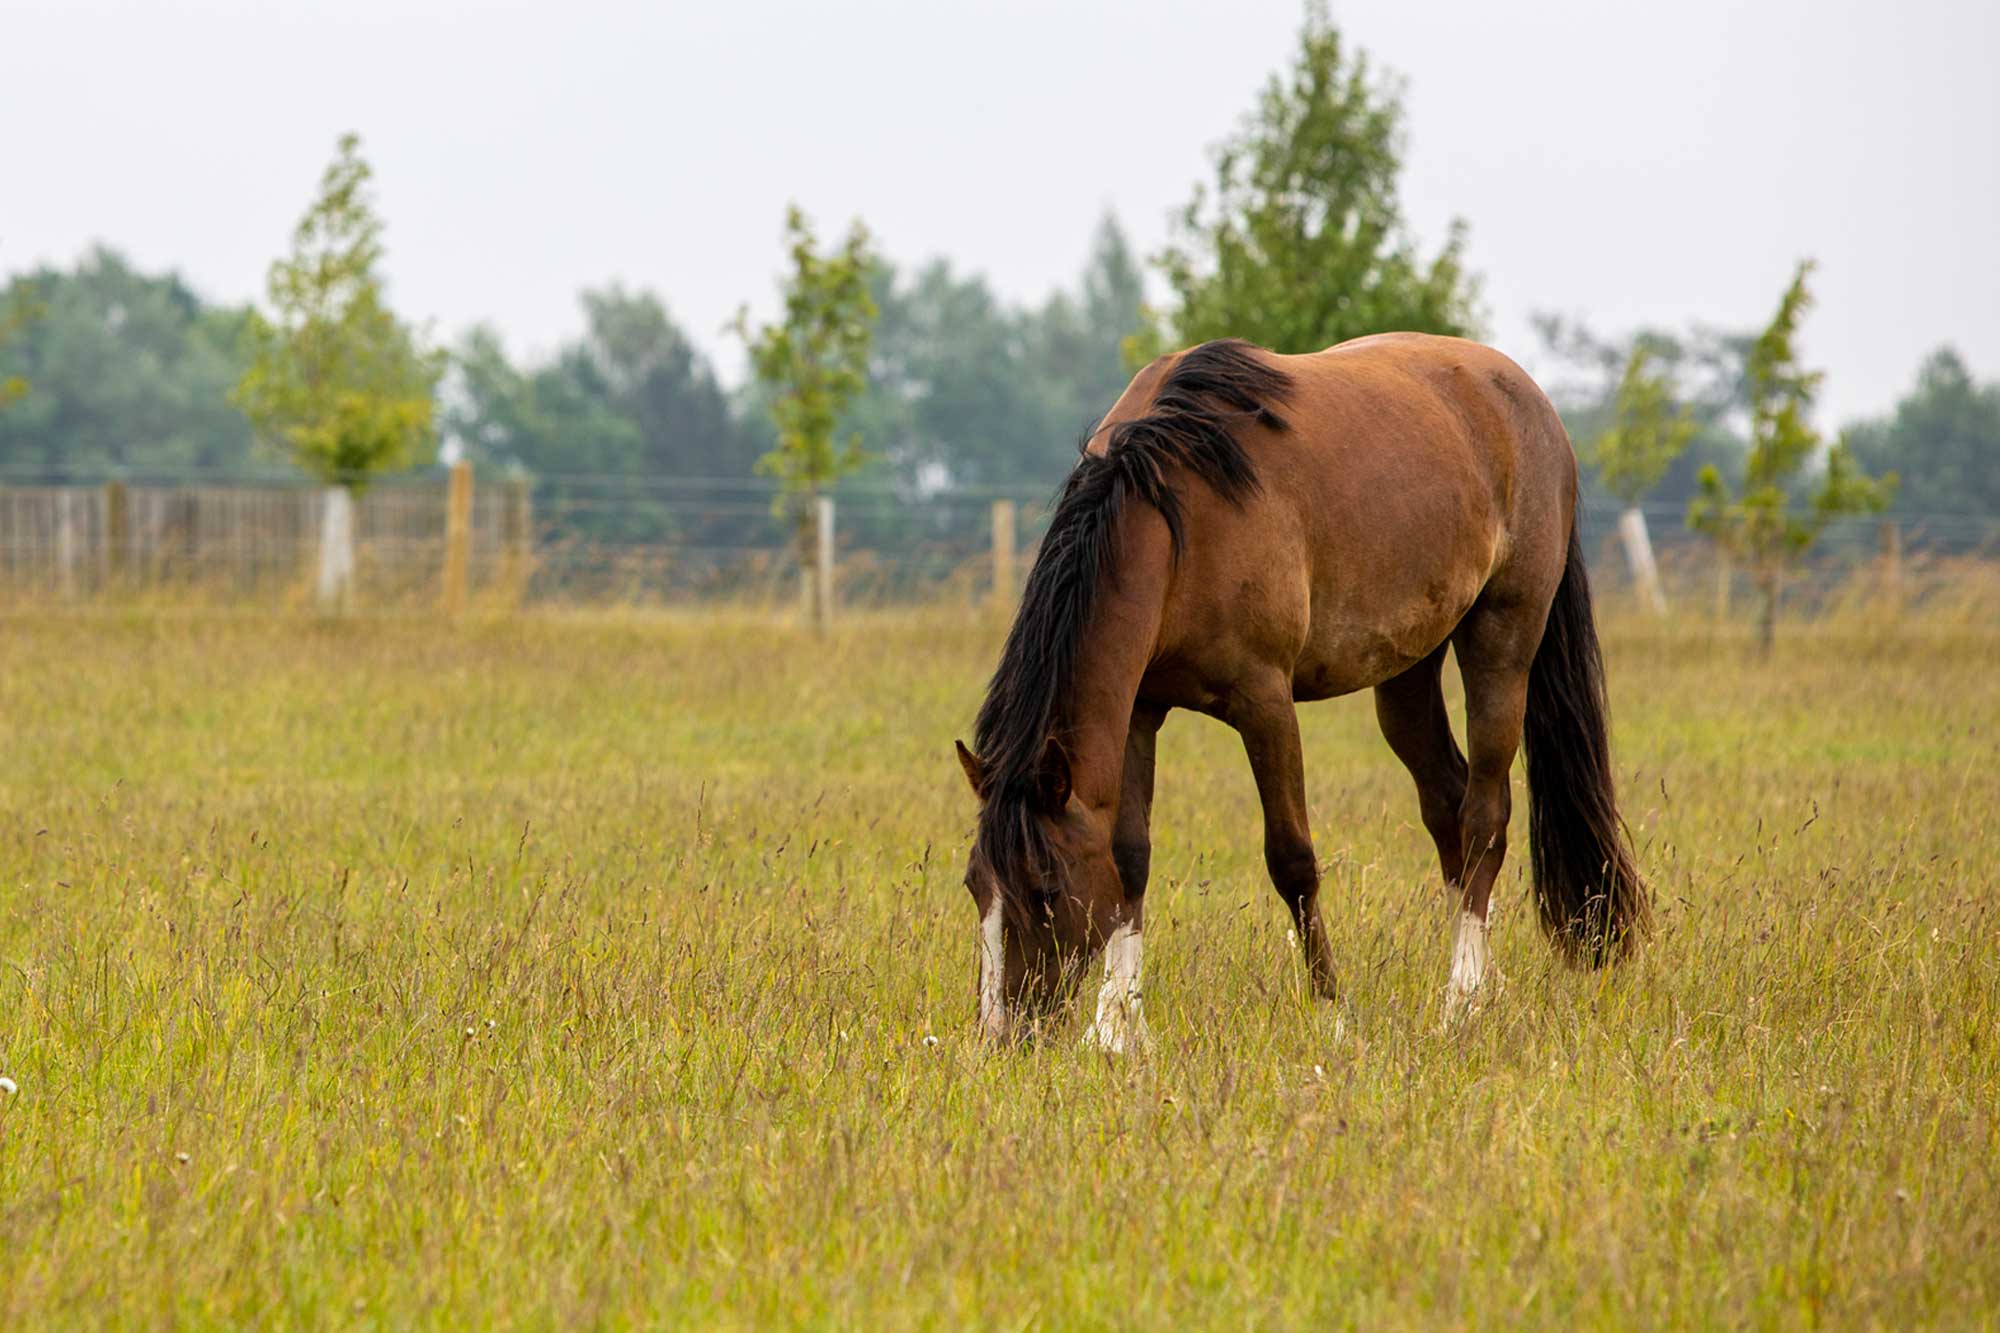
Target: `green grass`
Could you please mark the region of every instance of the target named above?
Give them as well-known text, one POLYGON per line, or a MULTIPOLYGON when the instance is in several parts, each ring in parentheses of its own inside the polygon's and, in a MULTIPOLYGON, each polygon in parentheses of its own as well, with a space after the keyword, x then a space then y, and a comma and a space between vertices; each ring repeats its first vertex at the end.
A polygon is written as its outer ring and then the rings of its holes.
POLYGON ((1520 830, 1496 899, 1501 995, 1467 1027, 1441 1028, 1450 918, 1410 789, 1359 698, 1303 710, 1333 949, 1350 999, 1345 1031, 1303 995, 1282 909, 1263 878, 1255 792, 1230 732, 1178 715, 1163 733, 1147 966, 1155 1054, 1115 1063, 1077 1048, 1080 1021, 1037 1047, 993 1056, 971 1041, 976 920, 959 880, 972 810, 952 756, 998 648, 998 625, 945 615, 865 617, 824 645, 752 619, 539 619, 467 626, 145 615, 15 617, 0 626, 0 1069, 20 1090, 0 1100, 0 1324, 239 1324, 1440 1325, 1989 1325, 2000 1319, 2000 982, 1994 909, 2000 874, 2000 636, 1989 629, 1787 629, 1776 662, 1746 667, 1740 636, 1617 624, 1608 641, 1625 810, 1663 910, 1661 936, 1634 966, 1588 975, 1557 967, 1526 909, 1520 830))

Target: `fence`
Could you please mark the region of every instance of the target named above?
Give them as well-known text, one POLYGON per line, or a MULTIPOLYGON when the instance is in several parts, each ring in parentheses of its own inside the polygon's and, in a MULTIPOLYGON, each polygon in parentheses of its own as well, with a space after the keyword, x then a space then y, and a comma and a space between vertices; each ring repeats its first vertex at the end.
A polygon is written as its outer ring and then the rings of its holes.
MULTIPOLYGON (((832 497, 832 523, 788 507, 782 494, 763 480, 579 476, 476 478, 468 465, 374 483, 352 506, 349 600, 368 606, 510 607, 524 602, 657 604, 735 602, 786 606, 801 598, 824 605, 1012 601, 1046 516, 1046 495, 1016 488, 935 491, 881 484, 841 486, 832 497)), ((14 604, 152 595, 193 596, 250 604, 307 605, 326 598, 334 495, 287 479, 185 476, 96 482, 0 479, 0 601, 14 604)), ((1921 600, 1945 568, 2000 557, 2000 516, 1930 514, 1836 521, 1786 581, 1787 606, 1810 611, 1863 583, 1898 600, 1921 600)), ((1748 605, 1743 573, 1719 564, 1712 546, 1686 530, 1677 506, 1646 507, 1664 586, 1677 609, 1709 612, 1714 604, 1748 605)), ((1586 543, 1603 597, 1616 600, 1630 589, 1615 508, 1593 504, 1586 509, 1586 543)))
POLYGON ((277 605, 334 601, 372 606, 437 605, 448 611, 536 602, 581 603, 790 602, 798 597, 803 568, 819 605, 1010 598, 1042 520, 1042 504, 1005 489, 924 493, 883 486, 843 486, 801 517, 774 485, 751 479, 658 479, 600 476, 476 478, 469 463, 433 473, 378 481, 355 498, 293 481, 194 476, 85 483, 0 480, 0 602, 27 603, 160 594, 277 605))

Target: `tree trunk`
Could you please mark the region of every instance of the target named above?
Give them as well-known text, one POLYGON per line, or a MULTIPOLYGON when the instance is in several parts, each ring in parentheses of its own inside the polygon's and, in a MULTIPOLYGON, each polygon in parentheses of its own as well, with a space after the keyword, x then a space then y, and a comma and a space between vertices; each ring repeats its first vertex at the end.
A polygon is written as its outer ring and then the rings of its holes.
POLYGON ((1635 585, 1642 600, 1656 616, 1665 617, 1668 613, 1668 607, 1657 568, 1644 514, 1635 503, 1628 507, 1620 517, 1618 529, 1635 585))
POLYGON ((1758 622, 1757 648, 1760 659, 1768 659, 1771 654, 1775 632, 1775 620, 1780 590, 1779 571, 1775 565, 1766 565, 1759 573, 1760 604, 1758 622))
POLYGON ((795 551, 800 573, 800 612, 807 625, 818 625, 816 562, 816 538, 817 490, 794 494, 792 501, 795 551))
POLYGON ((816 585, 816 628, 822 635, 830 631, 834 612, 834 503, 831 497, 820 496, 815 499, 814 510, 816 585))
POLYGON ((351 607, 355 567, 354 528, 354 502, 352 494, 344 485, 326 487, 322 494, 319 557, 316 591, 320 610, 331 612, 342 611, 351 607))

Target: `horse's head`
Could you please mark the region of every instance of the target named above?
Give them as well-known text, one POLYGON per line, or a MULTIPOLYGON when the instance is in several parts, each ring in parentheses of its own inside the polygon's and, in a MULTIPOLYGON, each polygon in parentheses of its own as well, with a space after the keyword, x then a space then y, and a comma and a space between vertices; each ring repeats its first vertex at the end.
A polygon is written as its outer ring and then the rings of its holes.
POLYGON ((978 912, 978 1015, 981 1032, 995 1041, 1025 1035, 1071 992, 1084 966, 1102 946, 1115 922, 1124 894, 1111 852, 1109 828, 1071 799, 1070 762, 1059 743, 1050 740, 1032 781, 996 791, 978 757, 959 742, 958 759, 981 807, 977 834, 964 880, 978 912))

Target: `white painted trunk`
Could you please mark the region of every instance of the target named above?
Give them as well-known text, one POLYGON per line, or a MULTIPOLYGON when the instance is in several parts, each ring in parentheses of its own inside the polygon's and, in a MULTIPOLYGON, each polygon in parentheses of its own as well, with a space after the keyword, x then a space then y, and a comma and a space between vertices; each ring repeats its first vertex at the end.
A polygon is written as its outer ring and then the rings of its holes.
POLYGON ((56 495, 56 533, 55 550, 59 591, 63 600, 74 600, 77 593, 77 569, 79 550, 77 515, 78 497, 74 490, 65 488, 56 495))
POLYGON ((318 571, 316 588, 317 600, 322 610, 334 611, 346 609, 351 604, 355 570, 354 521, 353 497, 346 487, 337 485, 326 488, 322 493, 318 571))
POLYGON ((1641 598, 1654 614, 1664 617, 1669 611, 1659 575, 1644 514, 1636 505, 1627 508, 1620 517, 1618 530, 1633 577, 1641 598))
POLYGON ((817 594, 815 600, 816 627, 823 633, 831 627, 834 609, 834 502, 831 497, 819 496, 815 504, 817 594))

